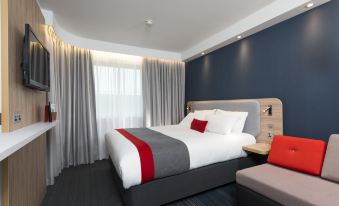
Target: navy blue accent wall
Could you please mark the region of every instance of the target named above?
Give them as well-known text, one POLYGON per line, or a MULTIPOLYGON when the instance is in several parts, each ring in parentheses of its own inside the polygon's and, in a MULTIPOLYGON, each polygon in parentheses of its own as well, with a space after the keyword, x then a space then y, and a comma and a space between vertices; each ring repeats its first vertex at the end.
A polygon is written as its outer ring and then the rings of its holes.
POLYGON ((186 63, 186 101, 195 100, 204 100, 250 98, 268 98, 273 97, 280 98, 284 105, 284 134, 327 140, 330 134, 339 132, 339 0, 333 0, 326 4, 267 29, 235 43, 224 47, 209 54, 186 63))

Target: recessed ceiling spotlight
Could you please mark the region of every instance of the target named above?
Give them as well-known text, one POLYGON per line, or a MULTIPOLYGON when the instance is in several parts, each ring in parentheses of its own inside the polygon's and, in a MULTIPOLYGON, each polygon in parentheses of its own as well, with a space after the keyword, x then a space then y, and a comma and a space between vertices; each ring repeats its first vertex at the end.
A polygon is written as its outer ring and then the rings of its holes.
POLYGON ((205 55, 205 52, 202 52, 201 55, 205 55))
POLYGON ((146 25, 150 26, 153 25, 153 20, 152 19, 148 19, 146 20, 145 21, 146 25))
POLYGON ((310 3, 306 4, 306 8, 310 8, 314 6, 314 3, 312 2, 308 2, 310 3))
POLYGON ((237 38, 240 39, 243 37, 240 35, 238 35, 237 38))

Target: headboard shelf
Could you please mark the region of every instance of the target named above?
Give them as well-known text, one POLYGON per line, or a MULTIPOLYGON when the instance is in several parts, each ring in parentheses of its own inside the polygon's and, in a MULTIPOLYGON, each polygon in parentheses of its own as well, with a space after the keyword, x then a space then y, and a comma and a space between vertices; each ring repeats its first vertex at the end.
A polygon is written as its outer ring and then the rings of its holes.
POLYGON ((188 112, 196 110, 211 109, 221 109, 231 111, 245 111, 249 113, 245 126, 244 131, 245 132, 252 134, 256 137, 258 143, 271 143, 273 135, 279 135, 283 134, 283 105, 280 99, 274 98, 266 98, 264 99, 248 99, 226 100, 197 101, 191 101, 187 103, 187 108, 188 112))

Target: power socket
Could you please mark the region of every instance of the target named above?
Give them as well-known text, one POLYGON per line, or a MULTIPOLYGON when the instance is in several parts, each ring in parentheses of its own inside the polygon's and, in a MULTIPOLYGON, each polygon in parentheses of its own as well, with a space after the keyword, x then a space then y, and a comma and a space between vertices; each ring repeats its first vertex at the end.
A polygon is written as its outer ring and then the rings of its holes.
POLYGON ((273 124, 269 124, 267 125, 268 133, 269 134, 267 134, 270 141, 272 141, 272 139, 274 135, 274 125, 273 124))
POLYGON ((16 124, 21 122, 22 118, 21 113, 17 112, 16 112, 14 114, 14 123, 16 124))

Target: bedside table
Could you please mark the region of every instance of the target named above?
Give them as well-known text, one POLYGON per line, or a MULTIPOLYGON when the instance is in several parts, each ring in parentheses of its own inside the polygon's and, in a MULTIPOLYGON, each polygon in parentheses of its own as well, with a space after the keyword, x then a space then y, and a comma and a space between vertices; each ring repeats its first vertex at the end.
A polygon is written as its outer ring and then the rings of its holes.
POLYGON ((271 145, 267 143, 257 143, 255 144, 243 146, 243 150, 249 153, 249 157, 255 162, 259 165, 261 164, 265 164, 267 162, 267 158, 270 150, 271 149, 271 145))
POLYGON ((268 155, 271 148, 271 145, 267 143, 257 143, 255 144, 243 146, 243 150, 247 152, 253 153, 261 155, 268 155))

